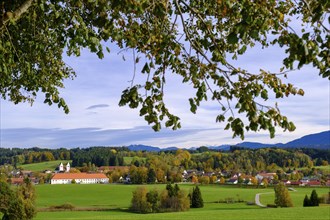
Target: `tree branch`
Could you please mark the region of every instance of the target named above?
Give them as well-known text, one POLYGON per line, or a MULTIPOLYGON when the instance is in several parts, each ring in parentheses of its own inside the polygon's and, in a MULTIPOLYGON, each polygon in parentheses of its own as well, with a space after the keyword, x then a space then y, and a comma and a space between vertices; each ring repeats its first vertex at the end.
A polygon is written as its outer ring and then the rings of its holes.
POLYGON ((1 29, 11 20, 15 21, 19 20, 22 15, 23 14, 28 11, 28 10, 32 4, 34 0, 26 0, 23 4, 12 13, 10 12, 6 12, 5 17, 1 25, 1 29))

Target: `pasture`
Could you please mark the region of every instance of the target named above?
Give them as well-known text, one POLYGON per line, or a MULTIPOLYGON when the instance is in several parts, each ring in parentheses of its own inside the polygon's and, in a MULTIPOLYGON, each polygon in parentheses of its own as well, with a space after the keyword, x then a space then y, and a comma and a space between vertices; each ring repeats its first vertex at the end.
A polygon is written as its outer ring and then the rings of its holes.
MULTIPOLYGON (((219 219, 234 220, 256 220, 260 219, 275 220, 291 220, 296 219, 305 220, 328 220, 330 213, 330 206, 324 205, 317 207, 302 207, 302 202, 305 194, 310 195, 312 188, 297 188, 297 192, 289 191, 295 207, 291 208, 261 208, 257 206, 244 203, 216 203, 220 200, 224 200, 229 197, 235 200, 254 201, 255 193, 262 193, 273 192, 272 188, 261 189, 239 188, 232 186, 222 186, 216 185, 200 186, 204 201, 204 208, 198 209, 191 209, 186 212, 173 213, 141 214, 131 213, 127 211, 132 196, 132 192, 138 185, 125 185, 107 184, 87 185, 71 184, 69 185, 40 185, 36 186, 37 196, 37 208, 43 210, 51 206, 69 203, 75 206, 78 211, 60 211, 56 212, 42 211, 38 212, 36 219, 44 220, 59 219, 122 219, 135 219, 139 220, 158 219, 198 219, 207 218, 207 220, 219 219), (99 210, 97 211, 82 211, 85 209, 99 210)), ((274 202, 274 193, 261 195, 261 203, 266 204, 274 202)), ((330 190, 327 188, 316 188, 318 195, 326 194, 330 190)), ((193 188, 193 185, 186 184, 178 186, 188 192, 193 188)), ((146 185, 147 188, 156 188, 161 190, 165 189, 165 185, 146 185)))
POLYGON ((23 170, 28 170, 36 172, 41 172, 45 170, 51 170, 51 171, 55 170, 56 166, 57 168, 61 162, 62 162, 64 166, 69 162, 71 164, 72 161, 70 160, 56 160, 54 161, 50 161, 38 163, 27 164, 19 165, 17 166, 23 168, 23 170))

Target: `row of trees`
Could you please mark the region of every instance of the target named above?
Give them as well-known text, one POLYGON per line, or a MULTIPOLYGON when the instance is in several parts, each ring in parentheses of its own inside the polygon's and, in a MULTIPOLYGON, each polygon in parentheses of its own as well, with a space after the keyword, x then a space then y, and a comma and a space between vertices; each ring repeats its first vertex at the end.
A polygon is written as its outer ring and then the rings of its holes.
POLYGON ((124 147, 90 147, 92 148, 56 149, 42 149, 38 148, 24 149, 8 149, 4 148, 0 149, 0 165, 5 163, 14 165, 32 163, 55 160, 72 160, 73 166, 81 166, 85 163, 91 162, 97 166, 120 166, 124 165, 124 157, 133 157, 132 164, 136 166, 150 166, 150 164, 161 163, 156 160, 162 160, 166 163, 162 166, 180 166, 186 169, 194 169, 208 171, 217 169, 226 170, 236 170, 245 171, 249 173, 256 172, 262 170, 266 170, 270 172, 274 172, 282 167, 292 168, 307 167, 311 167, 315 164, 322 165, 327 165, 330 160, 330 150, 290 150, 271 148, 258 149, 254 150, 252 149, 234 148, 230 151, 224 152, 215 152, 202 147, 195 151, 185 150, 178 150, 170 152, 140 152, 130 151, 124 147), (309 155, 314 156, 322 155, 324 159, 320 157, 313 160, 309 155), (147 160, 141 160, 141 158, 147 158, 147 160), (202 152, 197 154, 194 152, 202 152))
POLYGON ((313 190, 310 197, 309 198, 306 194, 303 202, 303 206, 305 207, 312 206, 319 206, 319 200, 318 196, 316 192, 316 190, 313 190))
POLYGON ((176 183, 173 187, 171 184, 167 184, 166 189, 160 192, 156 189, 148 191, 146 187, 139 187, 134 190, 130 208, 133 212, 146 213, 168 212, 181 211, 185 211, 190 208, 199 208, 203 207, 203 201, 201 193, 198 187, 193 188, 193 192, 188 195, 183 190, 182 191, 176 183))

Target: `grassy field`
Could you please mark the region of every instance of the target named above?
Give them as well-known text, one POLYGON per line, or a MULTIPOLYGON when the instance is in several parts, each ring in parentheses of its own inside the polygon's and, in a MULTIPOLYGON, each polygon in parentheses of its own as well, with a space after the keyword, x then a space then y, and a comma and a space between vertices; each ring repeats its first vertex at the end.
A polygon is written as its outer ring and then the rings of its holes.
MULTIPOLYGON (((315 166, 312 168, 316 169, 321 170, 324 175, 330 174, 330 165, 325 165, 327 166, 315 166)), ((298 170, 305 170, 310 168, 306 168, 306 167, 304 168, 298 168, 298 170)))
MULTIPOLYGON (((219 219, 234 220, 257 220, 261 219, 274 220, 291 220, 296 219, 305 220, 328 220, 330 215, 330 206, 310 207, 306 208, 302 207, 302 201, 306 193, 310 195, 312 188, 298 188, 296 192, 290 192, 295 207, 291 208, 283 208, 271 209, 263 208, 253 205, 246 205, 246 203, 227 204, 215 202, 230 197, 247 201, 254 201, 255 193, 262 193, 273 192, 273 188, 263 189, 251 189, 210 185, 200 187, 204 200, 205 207, 201 209, 191 209, 187 212, 173 213, 145 214, 138 214, 127 212, 129 206, 133 190, 138 186, 134 185, 117 185, 113 184, 103 185, 76 185, 40 185, 36 186, 37 194, 37 205, 39 209, 46 208, 55 205, 60 205, 66 203, 70 203, 79 208, 99 208, 110 209, 107 211, 83 211, 39 212, 36 218, 41 220, 62 219, 135 219, 139 220, 158 219, 195 219, 207 217, 207 220, 219 219)), ((261 202, 265 204, 274 202, 274 193, 269 194, 261 195, 261 202)), ((318 194, 321 195, 326 193, 330 190, 326 188, 316 188, 318 194)), ((147 185, 148 188, 155 188, 164 189, 166 185, 147 185)), ((188 192, 194 186, 190 185, 180 185, 180 187, 188 192)))
MULTIPOLYGON (((306 195, 310 196, 313 189, 315 189, 319 197, 329 192, 329 188, 318 188, 300 187, 295 189, 298 191, 290 191, 290 195, 293 202, 295 206, 299 206, 301 207, 303 206, 303 202, 305 195, 306 195)), ((263 204, 274 204, 274 193, 270 194, 261 195, 260 198, 260 202, 263 204)), ((330 205, 329 208, 330 210, 330 205)))
MULTIPOLYGON (((126 166, 130 165, 132 161, 134 158, 135 157, 126 157, 122 158, 124 159, 124 165, 126 166)), ((138 160, 142 161, 146 161, 146 158, 142 157, 138 157, 137 156, 138 160)))
POLYGON ((28 164, 19 165, 18 167, 22 167, 25 170, 36 171, 40 172, 46 170, 53 170, 62 162, 64 166, 69 162, 71 163, 73 161, 69 160, 54 160, 56 161, 51 161, 38 163, 28 164))

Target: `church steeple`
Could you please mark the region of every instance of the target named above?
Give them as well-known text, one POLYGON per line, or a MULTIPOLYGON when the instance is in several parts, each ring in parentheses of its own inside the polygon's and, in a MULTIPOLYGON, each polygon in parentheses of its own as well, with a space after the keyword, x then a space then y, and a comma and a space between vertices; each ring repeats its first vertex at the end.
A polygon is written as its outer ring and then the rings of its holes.
POLYGON ((70 166, 69 161, 66 166, 66 172, 69 172, 70 170, 70 166))

